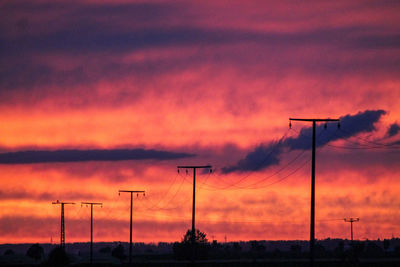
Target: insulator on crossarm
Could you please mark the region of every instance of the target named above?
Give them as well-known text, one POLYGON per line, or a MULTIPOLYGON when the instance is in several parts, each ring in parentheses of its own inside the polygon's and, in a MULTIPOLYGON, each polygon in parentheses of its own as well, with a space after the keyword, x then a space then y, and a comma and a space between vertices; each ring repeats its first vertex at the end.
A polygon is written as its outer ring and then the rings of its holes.
POLYGON ((177 171, 178 175, 180 172, 180 170, 178 168, 177 171))
POLYGON ((340 121, 337 126, 339 130, 341 127, 340 121))
POLYGON ((291 120, 289 123, 289 129, 293 128, 292 127, 291 120))
POLYGON ((324 124, 324 129, 327 129, 327 123, 324 124))
POLYGON ((188 174, 188 170, 186 168, 186 174, 188 174))
POLYGON ((138 192, 137 194, 137 198, 139 196, 138 192))
POLYGON ((212 173, 213 172, 211 168, 210 169, 210 173, 212 173))
POLYGON ((145 196, 145 192, 144 191, 143 196, 145 196))

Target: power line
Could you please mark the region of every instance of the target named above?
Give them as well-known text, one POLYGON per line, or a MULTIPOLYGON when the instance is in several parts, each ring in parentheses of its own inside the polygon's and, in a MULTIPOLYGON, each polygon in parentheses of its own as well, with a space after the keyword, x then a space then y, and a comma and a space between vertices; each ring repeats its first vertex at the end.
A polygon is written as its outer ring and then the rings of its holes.
MULTIPOLYGON (((265 185, 261 185, 255 186, 258 184, 265 181, 274 176, 278 174, 284 170, 302 155, 303 155, 305 151, 303 151, 298 155, 289 163, 272 174, 262 179, 247 186, 239 187, 232 188, 231 190, 256 190, 265 188, 280 182, 288 178, 297 172, 305 166, 310 160, 311 159, 308 159, 304 162, 302 163, 292 171, 288 174, 284 176, 273 182, 269 183, 265 185)), ((216 191, 220 189, 218 189, 212 190, 203 188, 203 189, 211 191, 216 191)), ((224 188, 222 189, 226 189, 228 188, 224 188)))
POLYGON ((182 187, 185 181, 185 180, 183 177, 182 180, 177 189, 171 198, 166 202, 164 202, 164 205, 160 207, 161 206, 155 207, 157 208, 153 207, 147 208, 149 210, 167 210, 176 209, 176 207, 174 208, 167 208, 167 207, 177 196, 181 190, 182 187))
POLYGON ((350 136, 346 137, 345 137, 338 135, 336 136, 343 139, 343 140, 354 145, 363 147, 367 148, 376 149, 399 149, 400 147, 398 144, 386 144, 380 143, 363 138, 359 136, 355 136, 351 133, 343 129, 340 129, 342 130, 338 132, 342 132, 345 133, 350 136), (365 143, 356 142, 349 139, 351 138, 355 138, 363 142, 365 143))
MULTIPOLYGON (((144 208, 151 210, 159 208, 159 204, 164 200, 171 190, 173 186, 174 186, 178 176, 179 176, 179 174, 175 174, 177 175, 174 177, 172 184, 171 182, 163 196, 154 204, 155 203, 150 203, 150 206, 146 206, 148 205, 143 203, 145 202, 139 202, 141 203, 146 207, 144 208)), ((148 199, 146 196, 146 200, 148 199)), ((180 185, 179 188, 180 190, 180 185)), ((183 181, 182 182, 183 184, 183 181)), ((149 194, 148 195, 149 197, 149 194)))
MULTIPOLYGON (((379 146, 389 147, 396 146, 398 147, 397 144, 386 144, 380 143, 366 139, 367 138, 363 138, 359 136, 351 136, 362 141, 368 143, 379 146)), ((345 130, 346 129, 342 129, 340 130, 350 135, 351 133, 345 130)))
MULTIPOLYGON (((248 185, 240 186, 236 185, 241 182, 240 181, 235 183, 230 184, 224 187, 219 187, 207 184, 206 186, 210 188, 200 188, 209 191, 213 191, 230 189, 231 187, 235 187, 231 190, 248 189, 259 189, 264 188, 281 181, 287 178, 292 175, 300 169, 306 162, 302 163, 300 167, 290 174, 285 176, 284 179, 280 179, 277 181, 270 184, 265 185, 257 186, 256 185, 269 179, 277 175, 286 169, 302 156, 306 151, 307 150, 302 150, 301 152, 297 154, 294 158, 282 167, 273 173, 265 177, 264 177, 257 181, 255 181, 248 185)), ((321 131, 318 136, 319 137, 324 131, 321 131)), ((251 173, 246 176, 248 177, 251 173)))
MULTIPOLYGON (((287 130, 282 136, 279 140, 266 155, 260 162, 256 163, 256 167, 253 169, 257 169, 263 165, 266 161, 272 154, 282 143, 282 142, 286 137, 289 132, 289 130, 287 130)), ((221 188, 215 187, 215 189, 221 190, 227 189, 231 187, 235 187, 243 181, 255 173, 253 172, 248 172, 248 173, 235 182, 233 183, 228 183, 228 185, 224 187, 221 188)), ((216 176, 222 177, 224 177, 220 175, 218 175, 216 176)), ((221 179, 220 179, 221 181, 223 180, 221 179)))
POLYGON ((299 171, 301 169, 309 162, 312 160, 310 159, 308 159, 304 162, 297 168, 293 171, 287 175, 279 179, 264 186, 255 188, 247 188, 250 189, 256 189, 265 188, 280 182, 288 178, 299 171))
POLYGON ((303 150, 294 158, 288 163, 278 170, 272 174, 264 178, 249 185, 245 187, 242 188, 245 189, 257 189, 264 188, 279 182, 287 178, 295 173, 300 169, 308 162, 310 161, 309 159, 302 163, 299 167, 295 169, 295 171, 290 173, 290 174, 285 176, 274 182, 270 183, 269 184, 255 187, 255 185, 256 185, 267 180, 272 177, 280 173, 291 165, 303 155, 303 154, 307 151, 303 150))

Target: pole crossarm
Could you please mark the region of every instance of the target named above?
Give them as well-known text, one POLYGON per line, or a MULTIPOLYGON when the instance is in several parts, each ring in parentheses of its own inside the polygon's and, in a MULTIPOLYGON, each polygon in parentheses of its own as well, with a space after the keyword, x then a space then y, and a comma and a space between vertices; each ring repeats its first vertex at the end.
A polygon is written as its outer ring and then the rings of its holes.
POLYGON ((133 190, 119 190, 120 193, 124 192, 133 193, 145 193, 145 191, 139 190, 141 191, 133 190))
POLYGON ((70 204, 77 204, 73 202, 62 202, 57 200, 56 202, 52 202, 52 204, 60 204, 61 206, 61 204, 65 205, 70 204))
POLYGON ((344 221, 347 222, 358 222, 359 220, 358 216, 357 218, 344 218, 344 221))
POLYGON ((316 118, 312 119, 294 118, 289 118, 289 120, 294 121, 309 121, 322 122, 337 121, 341 121, 338 119, 329 119, 331 118, 320 119, 316 118))
POLYGON ((102 206, 103 204, 104 203, 96 202, 81 202, 82 205, 98 205, 102 206))
POLYGON ((177 166, 178 169, 182 168, 191 169, 207 168, 212 168, 212 166, 210 165, 196 165, 198 166, 194 165, 184 165, 180 166, 177 166))

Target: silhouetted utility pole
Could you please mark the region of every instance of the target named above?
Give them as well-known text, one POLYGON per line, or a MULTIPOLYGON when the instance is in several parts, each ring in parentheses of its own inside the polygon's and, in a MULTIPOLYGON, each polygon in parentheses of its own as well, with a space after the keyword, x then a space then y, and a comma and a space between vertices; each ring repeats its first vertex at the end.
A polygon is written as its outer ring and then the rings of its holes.
POLYGON ((76 204, 72 202, 60 202, 58 199, 56 202, 52 202, 52 204, 59 205, 57 204, 61 205, 61 231, 60 244, 61 248, 65 249, 65 232, 64 215, 64 205, 72 204, 76 204))
POLYGON ((90 264, 94 263, 93 262, 93 206, 98 205, 102 207, 102 203, 90 202, 81 202, 81 206, 84 205, 90 205, 91 209, 91 230, 90 252, 90 264))
POLYGON ((344 218, 345 223, 346 222, 350 222, 351 226, 351 242, 353 242, 353 222, 358 222, 359 220, 359 218, 344 218))
POLYGON ((315 235, 315 163, 316 135, 316 122, 322 122, 339 121, 339 119, 307 119, 293 118, 289 118, 290 121, 303 121, 312 122, 313 126, 312 127, 312 157, 311 180, 311 212, 310 235, 310 267, 314 266, 314 261, 315 255, 314 256, 315 235))
POLYGON ((136 193, 138 197, 139 193, 142 193, 144 196, 145 192, 146 191, 141 191, 127 190, 119 190, 119 193, 123 193, 124 192, 129 193, 131 194, 130 211, 130 239, 129 256, 129 263, 133 262, 132 261, 132 213, 133 197, 133 193, 136 193))
POLYGON ((201 166, 197 166, 189 165, 187 166, 177 166, 178 170, 178 174, 179 173, 179 169, 183 169, 181 168, 188 169, 193 169, 193 194, 192 213, 192 225, 191 238, 193 250, 192 260, 194 260, 195 236, 195 195, 196 175, 196 169, 198 169, 209 168, 211 173, 211 168, 213 167, 209 165, 201 166))

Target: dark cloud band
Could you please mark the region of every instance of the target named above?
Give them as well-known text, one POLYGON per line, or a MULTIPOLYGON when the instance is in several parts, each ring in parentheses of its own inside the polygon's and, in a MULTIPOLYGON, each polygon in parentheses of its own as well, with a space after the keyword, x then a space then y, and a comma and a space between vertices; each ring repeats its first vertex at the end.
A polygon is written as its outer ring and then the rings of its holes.
POLYGON ((75 150, 37 151, 21 151, 4 153, 0 154, 0 164, 20 164, 43 163, 66 162, 102 161, 140 160, 167 160, 185 158, 194 156, 193 154, 173 152, 157 150, 133 149, 113 149, 111 150, 75 150))

